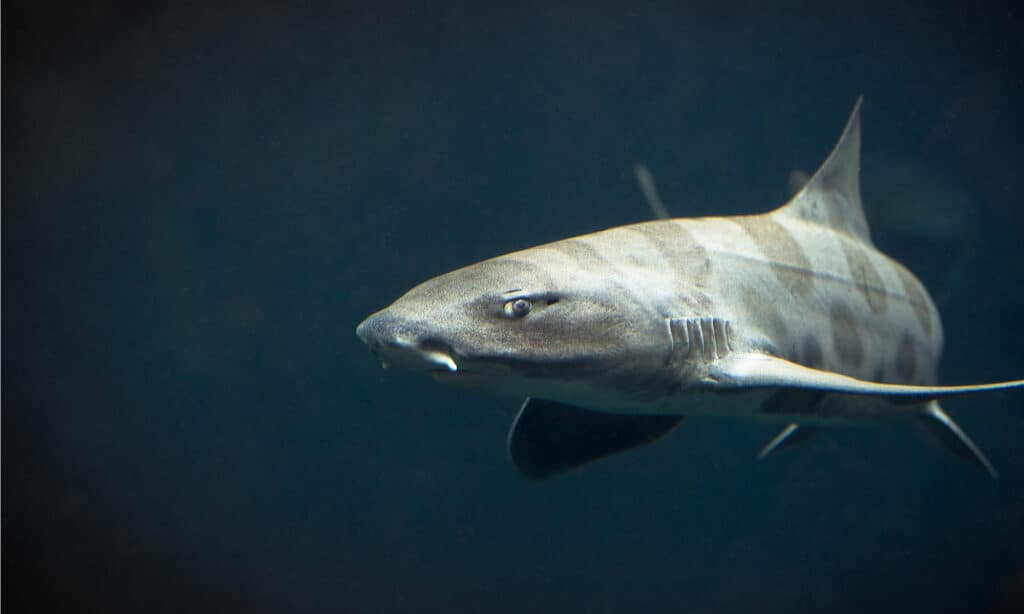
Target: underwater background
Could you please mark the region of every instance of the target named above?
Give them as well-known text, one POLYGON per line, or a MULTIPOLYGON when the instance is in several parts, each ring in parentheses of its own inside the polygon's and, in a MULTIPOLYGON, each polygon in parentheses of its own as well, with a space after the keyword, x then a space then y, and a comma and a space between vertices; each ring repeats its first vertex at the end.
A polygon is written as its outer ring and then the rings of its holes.
POLYGON ((763 212, 786 201, 790 172, 815 169, 833 146, 858 95, 863 94, 863 192, 875 242, 920 276, 939 304, 947 335, 940 382, 981 382, 1024 377, 1024 14, 1018 5, 886 2, 547 3, 483 6, 473 3, 244 3, 231 11, 201 3, 3 3, 3 606, 74 612, 1020 612, 1024 601, 1024 393, 994 393, 943 403, 1000 470, 996 481, 904 427, 832 430, 761 463, 755 457, 776 426, 694 418, 662 442, 545 482, 524 480, 506 459, 504 436, 521 401, 461 391, 403 371, 384 370, 353 333, 358 322, 425 278, 504 252, 651 217, 632 173, 636 161, 649 165, 669 210, 678 217, 763 212))

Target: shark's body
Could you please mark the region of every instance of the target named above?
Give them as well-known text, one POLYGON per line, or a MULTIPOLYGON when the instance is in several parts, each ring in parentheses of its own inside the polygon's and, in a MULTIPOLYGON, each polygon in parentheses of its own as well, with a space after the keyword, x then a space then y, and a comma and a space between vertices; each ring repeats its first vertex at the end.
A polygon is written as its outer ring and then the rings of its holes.
POLYGON ((941 434, 952 448, 995 474, 989 461, 939 407, 937 397, 1024 385, 1024 381, 965 387, 934 387, 943 340, 940 317, 925 288, 913 274, 873 246, 863 212, 858 181, 860 139, 859 100, 838 144, 808 184, 786 205, 762 215, 661 220, 609 229, 500 256, 427 281, 362 323, 357 332, 383 360, 434 372, 439 380, 529 397, 510 433, 509 448, 516 465, 531 477, 544 477, 659 438, 688 415, 727 415, 775 421, 790 425, 762 451, 762 456, 825 425, 914 418, 941 434))

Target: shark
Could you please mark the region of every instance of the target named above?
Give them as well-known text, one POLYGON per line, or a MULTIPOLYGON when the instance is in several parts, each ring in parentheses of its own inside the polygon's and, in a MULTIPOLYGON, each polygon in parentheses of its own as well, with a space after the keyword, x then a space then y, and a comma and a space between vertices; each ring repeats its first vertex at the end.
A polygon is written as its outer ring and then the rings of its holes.
POLYGON ((509 430, 506 446, 514 466, 529 479, 545 479, 663 438, 690 416, 720 416, 780 424, 781 432, 761 449, 759 459, 808 439, 823 428, 846 425, 916 422, 952 451, 995 477, 997 473, 989 459, 939 404, 951 396, 1024 388, 1024 380, 953 386, 937 386, 936 373, 943 346, 942 320, 931 297, 916 275, 874 246, 862 204, 860 188, 861 96, 829 156, 786 204, 765 213, 723 217, 668 218, 645 167, 637 169, 641 185, 659 218, 556 241, 488 259, 427 280, 359 323, 355 333, 384 364, 426 373, 442 383, 525 399, 509 430))

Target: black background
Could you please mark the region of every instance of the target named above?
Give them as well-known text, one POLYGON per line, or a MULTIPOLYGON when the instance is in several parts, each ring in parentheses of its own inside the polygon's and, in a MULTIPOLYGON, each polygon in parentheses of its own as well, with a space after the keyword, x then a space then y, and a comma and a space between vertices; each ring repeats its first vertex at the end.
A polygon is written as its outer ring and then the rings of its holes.
POLYGON ((836 138, 857 95, 864 94, 864 192, 877 243, 919 274, 940 301, 948 341, 939 379, 953 384, 1024 376, 1024 254, 1021 11, 995 4, 877 3, 536 4, 514 9, 451 4, 246 3, 230 10, 201 3, 3 4, 3 606, 36 611, 695 612, 1017 611, 1024 600, 1024 415, 1020 393, 964 398, 946 404, 1003 474, 997 482, 902 428, 834 430, 763 464, 753 459, 772 427, 696 419, 660 444, 539 485, 517 476, 504 456, 503 437, 518 401, 451 390, 406 373, 382 370, 353 334, 357 322, 424 278, 513 249, 648 217, 630 169, 638 159, 650 165, 669 208, 678 216, 761 212, 784 202, 789 171, 818 165, 836 138))

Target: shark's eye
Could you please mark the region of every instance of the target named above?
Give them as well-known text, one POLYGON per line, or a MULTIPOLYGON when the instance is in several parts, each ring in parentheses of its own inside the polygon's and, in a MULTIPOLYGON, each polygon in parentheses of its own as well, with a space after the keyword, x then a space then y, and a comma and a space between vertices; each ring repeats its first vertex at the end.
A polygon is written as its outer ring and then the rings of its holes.
POLYGON ((504 313, 508 316, 514 318, 521 318, 525 316, 530 312, 532 305, 528 299, 522 298, 518 298, 506 302, 504 305, 504 313))

